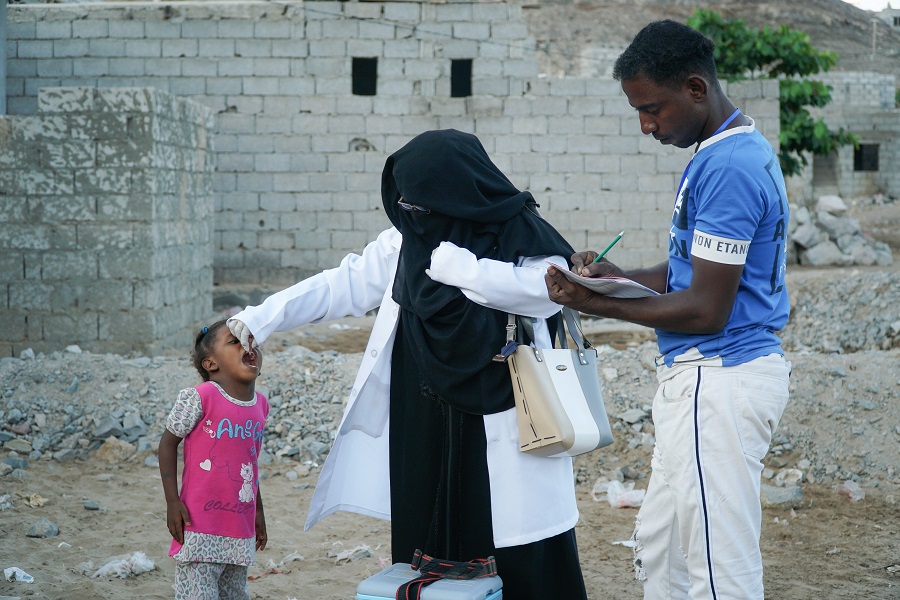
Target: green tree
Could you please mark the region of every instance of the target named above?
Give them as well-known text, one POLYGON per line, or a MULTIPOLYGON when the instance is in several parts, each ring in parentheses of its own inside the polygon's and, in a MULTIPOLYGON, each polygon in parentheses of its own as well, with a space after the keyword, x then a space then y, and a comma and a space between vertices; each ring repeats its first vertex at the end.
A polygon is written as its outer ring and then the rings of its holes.
POLYGON ((858 145, 858 138, 841 128, 836 132, 831 131, 821 118, 813 119, 806 107, 823 107, 831 102, 830 86, 804 77, 829 70, 838 61, 837 53, 817 50, 810 42, 808 35, 784 25, 773 29, 767 26, 760 30, 749 29, 741 19, 726 19, 712 11, 697 8, 686 23, 711 38, 716 43, 715 56, 717 69, 721 77, 731 82, 751 78, 778 78, 780 87, 780 164, 785 175, 796 175, 808 164, 803 152, 826 155, 847 144, 858 145))

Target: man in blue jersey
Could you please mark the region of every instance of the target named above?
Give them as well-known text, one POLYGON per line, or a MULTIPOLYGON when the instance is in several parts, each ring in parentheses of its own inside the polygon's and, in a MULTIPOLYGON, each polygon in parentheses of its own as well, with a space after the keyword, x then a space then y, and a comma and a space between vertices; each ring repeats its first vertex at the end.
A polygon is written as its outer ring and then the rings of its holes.
POLYGON ((656 440, 647 494, 635 524, 635 565, 638 578, 644 581, 644 599, 763 599, 762 564, 759 547, 761 512, 759 497, 762 462, 788 398, 790 363, 785 360, 777 333, 788 321, 789 301, 785 286, 785 239, 789 213, 783 177, 775 151, 748 116, 741 114, 719 86, 713 55, 713 42, 695 30, 670 20, 647 24, 616 62, 613 73, 638 115, 642 132, 665 144, 695 149, 678 187, 670 231, 668 260, 652 268, 624 271, 604 260, 594 264, 595 251, 573 255, 573 270, 585 276, 623 275, 658 291, 661 295, 637 299, 620 299, 601 296, 569 281, 551 267, 545 280, 552 300, 587 313, 655 327, 661 356, 657 359, 659 386, 653 405, 656 440))

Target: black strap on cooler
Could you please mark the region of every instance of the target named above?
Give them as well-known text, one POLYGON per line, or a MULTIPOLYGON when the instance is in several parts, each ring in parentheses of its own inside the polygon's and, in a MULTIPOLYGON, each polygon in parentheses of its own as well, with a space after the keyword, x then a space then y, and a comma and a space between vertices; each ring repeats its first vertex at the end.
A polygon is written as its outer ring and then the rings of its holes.
POLYGON ((421 573, 419 577, 401 585, 397 590, 394 600, 416 600, 420 599, 423 588, 442 579, 469 580, 497 575, 496 561, 494 557, 480 558, 465 562, 436 559, 424 554, 421 550, 416 549, 411 565, 412 569, 417 570, 421 573))

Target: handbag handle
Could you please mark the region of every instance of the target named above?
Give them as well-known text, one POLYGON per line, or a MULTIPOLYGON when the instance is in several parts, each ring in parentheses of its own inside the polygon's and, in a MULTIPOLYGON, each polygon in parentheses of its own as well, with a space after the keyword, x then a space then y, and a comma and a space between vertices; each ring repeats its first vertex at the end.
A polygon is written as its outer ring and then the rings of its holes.
MULTIPOLYGON (((563 307, 561 311, 564 318, 564 325, 559 333, 560 346, 564 349, 568 349, 568 343, 566 333, 566 328, 576 343, 579 350, 593 348, 590 342, 584 337, 581 325, 579 313, 567 307, 563 307)), ((507 344, 516 340, 517 322, 517 315, 508 312, 508 322, 506 328, 506 340, 507 344)))
POLYGON ((592 345, 583 334, 579 313, 567 307, 562 307, 562 313, 570 334, 580 349, 590 349, 594 347, 592 345))

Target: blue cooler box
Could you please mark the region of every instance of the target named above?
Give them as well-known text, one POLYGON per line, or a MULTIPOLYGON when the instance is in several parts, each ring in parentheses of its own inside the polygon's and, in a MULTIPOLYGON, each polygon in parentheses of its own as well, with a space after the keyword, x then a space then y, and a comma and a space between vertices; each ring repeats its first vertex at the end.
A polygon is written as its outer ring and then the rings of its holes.
MULTIPOLYGON (((502 582, 499 576, 494 576, 468 580, 443 579, 425 587, 420 597, 421 600, 502 600, 502 582)), ((409 563, 398 563, 362 581, 357 587, 356 600, 395 600, 397 590, 400 585, 419 576, 420 572, 412 569, 409 563)))

